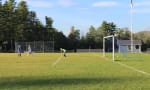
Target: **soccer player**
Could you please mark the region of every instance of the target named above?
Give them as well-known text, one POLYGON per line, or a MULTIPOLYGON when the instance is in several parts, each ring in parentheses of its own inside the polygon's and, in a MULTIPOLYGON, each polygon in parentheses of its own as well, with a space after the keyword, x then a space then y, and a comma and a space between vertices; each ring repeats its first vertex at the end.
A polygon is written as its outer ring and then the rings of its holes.
POLYGON ((32 50, 30 45, 28 45, 28 55, 27 55, 28 57, 31 53, 32 55, 32 50))
POLYGON ((66 50, 62 48, 60 49, 62 53, 63 52, 65 58, 66 56, 66 50))
POLYGON ((21 57, 21 53, 22 49, 21 51, 21 47, 22 46, 18 45, 18 56, 21 57))

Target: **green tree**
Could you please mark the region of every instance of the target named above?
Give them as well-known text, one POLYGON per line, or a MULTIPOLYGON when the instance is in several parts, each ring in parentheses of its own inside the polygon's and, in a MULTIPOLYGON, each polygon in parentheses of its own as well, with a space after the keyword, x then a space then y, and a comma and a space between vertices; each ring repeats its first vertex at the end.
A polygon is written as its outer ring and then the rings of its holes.
MULTIPOLYGON (((26 1, 20 1, 16 6, 16 4, 15 0, 6 0, 3 5, 1 1, 1 0, 0 1, 0 46, 6 47, 5 50, 7 49, 8 50, 12 49, 12 45, 14 45, 14 42, 17 41, 35 41, 43 40, 45 41, 50 40, 54 40, 55 37, 57 41, 57 35, 60 36, 62 36, 62 40, 64 38, 62 33, 58 32, 57 31, 53 26, 52 27, 53 22, 52 18, 46 16, 46 25, 43 25, 39 19, 37 18, 36 14, 37 13, 33 11, 29 11, 26 1), (4 44, 6 45, 3 45, 4 44)), ((59 41, 58 39, 57 44, 59 41)))
POLYGON ((89 31, 86 35, 86 40, 87 38, 88 45, 90 48, 94 48, 96 44, 95 40, 96 38, 96 29, 92 26, 90 26, 89 31))
POLYGON ((116 31, 118 35, 118 39, 123 40, 130 40, 131 38, 131 33, 128 28, 121 28, 123 29, 119 29, 116 31))
POLYGON ((17 24, 16 33, 17 31, 16 36, 16 41, 23 41, 21 40, 26 41, 27 41, 29 32, 28 28, 27 28, 29 24, 28 25, 27 19, 28 21, 28 16, 29 10, 28 12, 28 7, 25 1, 21 1, 21 3, 20 1, 17 7, 16 12, 17 17, 16 20, 17 24))
POLYGON ((1 35, 0 35, 2 43, 3 42, 7 42, 7 44, 5 43, 7 46, 4 46, 7 47, 7 51, 8 49, 10 50, 14 49, 13 48, 14 35, 16 26, 15 22, 14 18, 15 20, 15 4, 16 4, 14 0, 7 0, 9 1, 5 1, 5 2, 2 6, 2 2, 0 5, 0 29, 1 35))
POLYGON ((87 49, 89 47, 86 37, 83 35, 82 35, 80 40, 79 43, 79 48, 83 49, 87 49))
POLYGON ((109 23, 105 21, 103 21, 101 27, 100 25, 100 30, 102 30, 102 31, 104 35, 104 36, 113 35, 115 34, 116 30, 116 25, 112 22, 109 23))
POLYGON ((68 49, 68 47, 69 45, 67 41, 67 37, 62 33, 64 32, 56 32, 54 38, 55 42, 54 40, 55 44, 55 50, 58 50, 59 52, 60 48, 62 48, 68 49))
POLYGON ((142 51, 146 51, 148 47, 149 49, 150 47, 150 31, 142 31, 135 34, 135 39, 142 40, 142 51))
POLYGON ((46 30, 44 31, 45 33, 45 39, 48 40, 53 40, 56 32, 55 28, 53 28, 53 21, 51 17, 45 16, 46 26, 46 30))
POLYGON ((80 30, 75 30, 74 26, 72 27, 71 28, 69 35, 68 34, 69 44, 70 48, 68 49, 74 49, 76 53, 77 46, 78 48, 80 37, 80 30))

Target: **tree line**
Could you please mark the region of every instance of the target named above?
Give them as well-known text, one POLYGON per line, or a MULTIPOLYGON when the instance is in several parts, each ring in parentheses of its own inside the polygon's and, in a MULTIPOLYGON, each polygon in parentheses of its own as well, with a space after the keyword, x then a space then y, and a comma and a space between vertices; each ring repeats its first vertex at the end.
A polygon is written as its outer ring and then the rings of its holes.
MULTIPOLYGON (((20 1, 17 5, 15 1, 16 0, 8 0, 3 3, 0 0, 0 50, 8 52, 9 51, 14 51, 14 47, 15 42, 22 41, 20 42, 39 41, 55 41, 55 50, 59 50, 61 48, 65 48, 69 50, 75 50, 75 52, 77 48, 91 48, 95 49, 98 48, 102 48, 103 42, 103 37, 109 35, 117 34, 118 35, 118 39, 129 40, 130 38, 131 33, 128 28, 117 28, 116 24, 112 22, 103 21, 101 25, 97 28, 91 25, 88 32, 84 35, 80 36, 80 29, 75 29, 74 25, 71 27, 69 35, 67 36, 64 35, 63 32, 59 31, 53 26, 53 22, 54 22, 52 18, 48 16, 45 16, 45 25, 38 19, 35 11, 30 11, 26 2, 27 1, 20 1)), ((142 40, 142 50, 147 50, 145 49, 150 48, 150 32, 141 32, 137 33, 134 33, 134 39, 138 39, 142 40)))
POLYGON ((16 0, 6 0, 2 5, 2 1, 0 1, 0 46, 2 51, 14 51, 14 46, 15 42, 19 42, 19 41, 23 42, 38 41, 50 41, 55 40, 55 41, 57 44, 55 46, 57 50, 59 47, 63 47, 64 43, 66 43, 67 39, 65 35, 61 32, 57 30, 57 29, 53 27, 53 20, 51 17, 45 16, 45 21, 46 25, 43 24, 37 17, 36 12, 32 11, 30 11, 27 5, 26 1, 20 1, 17 5, 15 1, 16 0))

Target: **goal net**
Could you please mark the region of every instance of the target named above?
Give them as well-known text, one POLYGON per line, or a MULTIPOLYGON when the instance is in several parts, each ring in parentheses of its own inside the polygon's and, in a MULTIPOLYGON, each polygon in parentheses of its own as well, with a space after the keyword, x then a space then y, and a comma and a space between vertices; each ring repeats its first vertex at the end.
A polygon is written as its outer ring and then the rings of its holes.
POLYGON ((31 48, 33 52, 54 52, 54 41, 35 41, 33 42, 15 42, 15 52, 17 52, 18 46, 21 46, 22 51, 24 52, 28 51, 28 46, 30 45, 31 48))
POLYGON ((104 57, 108 57, 112 58, 112 61, 116 60, 115 59, 115 36, 113 35, 109 36, 107 36, 103 38, 103 55, 104 57))
MULTIPOLYGON (((116 36, 110 35, 112 36, 107 36, 103 38, 103 56, 109 58, 107 59, 112 59, 113 61, 117 60, 115 61, 122 60, 141 60, 142 58, 141 59, 141 54, 138 52, 140 52, 140 48, 141 48, 140 45, 139 45, 136 43, 138 42, 134 43, 133 45, 133 51, 135 52, 130 52, 131 48, 131 44, 130 39, 129 41, 128 39, 129 43, 125 42, 121 44, 119 41, 121 40, 116 40, 118 39, 114 37, 116 36), (137 46, 139 47, 136 48, 139 48, 138 50, 135 50, 136 46, 137 46), (134 45, 135 44, 136 44, 138 45, 136 45, 134 45)), ((123 41, 122 39, 121 41, 123 41)))

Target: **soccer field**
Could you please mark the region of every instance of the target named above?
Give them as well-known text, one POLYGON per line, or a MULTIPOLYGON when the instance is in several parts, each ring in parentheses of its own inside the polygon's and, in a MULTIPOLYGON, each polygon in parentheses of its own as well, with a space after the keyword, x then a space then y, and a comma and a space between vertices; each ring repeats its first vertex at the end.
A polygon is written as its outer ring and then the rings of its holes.
POLYGON ((27 56, 26 54, 23 54, 22 57, 18 57, 17 54, 11 53, 13 54, 1 53, 0 56, 0 90, 150 90, 150 54, 137 54, 131 55, 127 58, 123 58, 118 54, 115 62, 112 62, 111 57, 111 53, 108 57, 104 57, 103 58, 102 53, 67 53, 67 58, 63 57, 60 53, 52 53, 38 54, 36 53, 31 56, 27 56))

